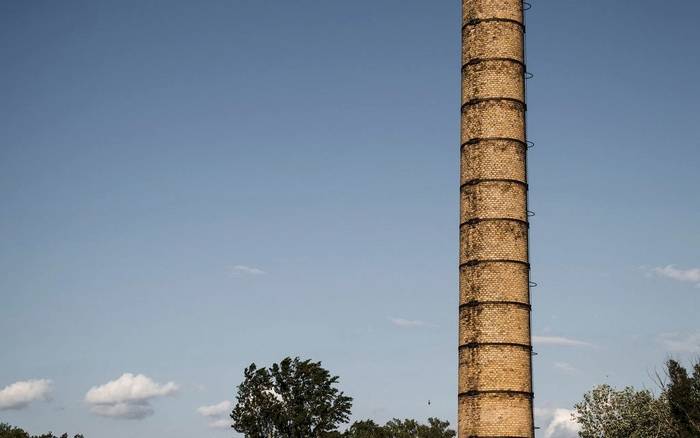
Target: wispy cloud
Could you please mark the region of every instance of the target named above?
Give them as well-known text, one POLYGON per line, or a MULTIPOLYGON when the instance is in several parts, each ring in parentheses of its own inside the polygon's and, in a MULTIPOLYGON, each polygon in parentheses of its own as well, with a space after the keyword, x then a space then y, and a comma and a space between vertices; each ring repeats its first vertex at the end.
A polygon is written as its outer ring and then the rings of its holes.
POLYGON ((217 404, 199 407, 197 411, 199 414, 209 419, 208 426, 211 428, 229 428, 231 425, 231 421, 227 417, 232 408, 232 403, 226 400, 217 404))
POLYGON ((217 404, 199 407, 196 412, 205 417, 214 417, 221 416, 228 413, 232 408, 232 403, 228 399, 217 404))
POLYGON ((236 265, 231 268, 231 274, 235 276, 250 275, 255 276, 264 275, 267 273, 261 269, 254 267, 243 265, 236 265))
POLYGON ((117 379, 102 385, 93 387, 85 394, 85 401, 90 405, 90 409, 94 414, 102 416, 125 419, 142 419, 155 413, 150 403, 154 398, 174 395, 180 388, 173 382, 161 384, 155 382, 147 376, 141 374, 135 375, 130 373, 126 373, 117 379))
POLYGON ((220 429, 226 429, 230 428, 232 424, 231 420, 223 418, 215 420, 214 420, 208 423, 209 428, 220 429))
POLYGON ((683 335, 676 333, 665 333, 658 336, 658 340, 669 352, 688 353, 700 353, 700 332, 683 335))
POLYGON ((566 409, 559 408, 555 409, 551 409, 535 408, 535 414, 541 422, 548 425, 544 429, 543 434, 544 438, 577 438, 580 427, 576 421, 572 417, 573 411, 566 409))
POLYGON ((49 379, 38 379, 36 380, 18 381, 3 388, 0 392, 0 410, 17 410, 25 408, 32 402, 42 400, 49 400, 52 389, 51 387, 52 383, 49 379))
POLYGON ((559 370, 566 374, 570 374, 571 375, 576 374, 580 371, 575 367, 571 364, 566 362, 554 362, 554 367, 559 370))
POLYGON ((532 339, 533 343, 541 345, 567 346, 572 347, 593 347, 594 345, 588 342, 583 341, 564 337, 556 336, 533 336, 532 339))
POLYGON ((430 327, 434 327, 434 325, 421 320, 413 320, 401 318, 391 317, 390 316, 389 321, 395 326, 401 328, 411 328, 430 327))
POLYGON ((671 279, 682 282, 685 282, 695 284, 696 287, 700 287, 700 268, 680 269, 671 264, 663 267, 653 267, 650 272, 654 275, 671 279))

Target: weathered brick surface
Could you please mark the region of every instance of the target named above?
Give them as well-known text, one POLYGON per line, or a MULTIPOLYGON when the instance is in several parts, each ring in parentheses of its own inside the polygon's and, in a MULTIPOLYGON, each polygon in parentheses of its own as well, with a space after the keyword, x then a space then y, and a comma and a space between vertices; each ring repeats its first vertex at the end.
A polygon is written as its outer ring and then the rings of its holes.
POLYGON ((525 263, 528 259, 527 241, 528 237, 527 225, 517 221, 484 221, 478 223, 461 226, 460 231, 460 252, 461 257, 460 264, 466 263, 473 260, 513 260, 525 263))
POLYGON ((527 188, 523 185, 505 181, 484 181, 478 184, 463 186, 461 190, 461 202, 463 207, 461 213, 461 223, 478 218, 482 219, 495 218, 509 218, 527 221, 527 208, 526 204, 527 194, 527 188))
POLYGON ((489 262, 468 266, 461 266, 459 280, 460 288, 460 302, 464 304, 476 301, 512 301, 527 304, 529 300, 529 290, 528 286, 529 270, 527 266, 521 263, 503 262, 489 262))
POLYGON ((465 26, 462 33, 463 37, 463 64, 467 64, 470 60, 488 58, 510 58, 523 61, 523 46, 522 29, 520 25, 509 22, 493 22, 482 22, 478 24, 465 26))
POLYGON ((477 179, 505 179, 526 182, 526 150, 524 145, 517 142, 505 140, 488 140, 466 145, 462 148, 461 159, 461 183, 477 179))
POLYGON ((524 108, 520 104, 509 101, 485 101, 477 104, 466 107, 463 112, 462 119, 462 143, 466 143, 470 140, 486 137, 510 138, 525 142, 525 127, 524 108))
POLYGON ((476 396, 460 396, 458 406, 458 417, 462 420, 458 426, 459 438, 480 437, 533 437, 532 402, 531 398, 518 394, 487 394, 476 396))
POLYGON ((463 0, 462 99, 461 143, 460 239, 459 388, 458 438, 483 437, 534 437, 532 406, 530 332, 526 149, 524 74, 524 42, 522 0, 463 0))
POLYGON ((529 345, 530 341, 529 328, 529 309, 518 305, 503 303, 486 303, 479 305, 461 307, 460 312, 460 346, 472 343, 507 343, 529 345))
POLYGON ((480 99, 496 97, 505 97, 524 101, 524 69, 522 65, 508 61, 498 60, 491 60, 467 65, 463 68, 462 75, 462 102, 463 104, 475 99, 480 99))
POLYGON ((503 390, 527 393, 531 391, 530 367, 531 351, 517 346, 501 345, 487 345, 479 348, 462 348, 459 352, 460 371, 459 376, 459 392, 463 394, 474 391, 484 391, 503 390))
POLYGON ((522 0, 482 0, 478 1, 462 1, 463 23, 473 19, 501 18, 522 22, 523 13, 522 8, 522 0))

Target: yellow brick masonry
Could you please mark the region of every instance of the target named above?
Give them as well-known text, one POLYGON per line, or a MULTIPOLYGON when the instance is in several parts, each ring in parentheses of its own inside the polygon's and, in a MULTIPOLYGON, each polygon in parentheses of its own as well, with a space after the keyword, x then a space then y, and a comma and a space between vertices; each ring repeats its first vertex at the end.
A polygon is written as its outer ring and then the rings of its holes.
POLYGON ((480 0, 478 1, 463 1, 462 5, 463 17, 463 23, 473 19, 487 19, 497 17, 522 22, 522 0, 480 0))
POLYGON ((465 349, 460 352, 459 357, 460 363, 467 365, 474 364, 478 366, 470 366, 467 372, 462 375, 459 382, 459 390, 463 393, 474 390, 497 390, 506 389, 514 391, 531 391, 531 384, 528 379, 514 380, 512 375, 526 375, 528 371, 527 366, 530 352, 516 347, 486 346, 476 349, 465 349))
POLYGON ((463 0, 463 40, 460 203, 460 269, 458 438, 505 437, 511 438, 534 437, 532 407, 527 202, 524 63, 523 54, 524 36, 522 0, 463 0))
POLYGON ((483 140, 463 148, 461 156, 461 184, 478 179, 506 179, 520 181, 524 184, 526 180, 525 169, 525 148, 517 142, 502 140, 483 140))
POLYGON ((514 220, 527 221, 526 208, 527 190, 525 185, 517 184, 507 181, 487 179, 478 184, 466 185, 461 189, 461 202, 464 207, 461 212, 461 224, 475 219, 496 218, 510 218, 514 220))
POLYGON ((462 77, 462 101, 467 102, 471 99, 477 97, 483 98, 494 97, 504 97, 524 101, 524 66, 505 60, 489 60, 468 65, 464 67, 462 77))
POLYGON ((510 301, 528 304, 529 299, 528 284, 528 269, 526 265, 508 262, 492 262, 488 263, 481 263, 469 266, 464 264, 460 269, 460 302, 465 304, 479 300, 492 301, 510 301))
POLYGON ((460 397, 459 402, 459 411, 470 413, 470 421, 461 423, 459 429, 459 438, 476 437, 496 437, 500 438, 523 437, 531 437, 535 435, 532 430, 531 413, 531 403, 528 399, 515 395, 503 395, 492 393, 487 393, 477 397, 460 397))

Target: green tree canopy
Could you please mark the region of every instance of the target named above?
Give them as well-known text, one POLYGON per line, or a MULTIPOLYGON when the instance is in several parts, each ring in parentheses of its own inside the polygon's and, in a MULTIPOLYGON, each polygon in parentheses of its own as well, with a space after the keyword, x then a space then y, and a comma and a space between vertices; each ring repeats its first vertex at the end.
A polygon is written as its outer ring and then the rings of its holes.
POLYGON ((346 438, 391 438, 389 434, 386 431, 384 427, 380 426, 371 420, 363 420, 355 422, 341 435, 346 438))
POLYGON ((436 418, 429 418, 427 425, 421 424, 414 420, 410 419, 401 420, 395 419, 388 422, 384 427, 387 437, 392 438, 451 438, 455 436, 455 432, 449 429, 449 422, 440 420, 436 418))
MULTIPOLYGON (((6 423, 0 423, 0 438, 58 438, 50 432, 40 435, 29 435, 27 432, 20 428, 12 426, 6 423)), ((84 438, 82 434, 77 434, 72 438, 84 438)), ((69 438, 68 434, 64 433, 60 438, 69 438)))
POLYGON ((234 429, 249 438, 319 438, 333 436, 339 425, 348 421, 352 405, 352 398, 346 396, 335 387, 338 381, 338 376, 333 376, 317 362, 287 357, 278 364, 274 364, 269 368, 258 368, 254 363, 244 370, 244 380, 238 388, 237 401, 231 414, 234 429))
POLYGON ((394 419, 388 422, 383 426, 379 426, 371 420, 358 421, 354 423, 342 435, 343 438, 451 438, 455 437, 455 431, 449 429, 449 422, 440 420, 436 418, 429 418, 427 425, 421 424, 415 420, 409 419, 402 420, 394 419))
POLYGON ((671 424, 670 413, 665 402, 656 398, 648 390, 636 391, 633 387, 628 387, 622 390, 616 390, 608 385, 600 385, 584 395, 583 401, 575 405, 577 420, 581 426, 579 434, 582 438, 650 438, 666 436, 663 432, 667 430, 671 424))
POLYGON ((674 359, 666 362, 666 378, 658 377, 660 393, 658 397, 647 390, 638 391, 631 387, 621 390, 617 390, 607 385, 598 386, 584 395, 583 400, 575 406, 575 418, 581 427, 580 436, 584 438, 700 438, 700 360, 694 364, 692 375, 674 359))
POLYGON ((676 360, 670 360, 666 363, 668 382, 666 386, 665 393, 669 403, 670 412, 677 427, 679 438, 693 438, 700 437, 700 360, 694 365, 692 376, 676 360))
POLYGON ((14 427, 6 423, 0 423, 0 438, 29 438, 29 434, 24 431, 24 430, 20 428, 14 427))

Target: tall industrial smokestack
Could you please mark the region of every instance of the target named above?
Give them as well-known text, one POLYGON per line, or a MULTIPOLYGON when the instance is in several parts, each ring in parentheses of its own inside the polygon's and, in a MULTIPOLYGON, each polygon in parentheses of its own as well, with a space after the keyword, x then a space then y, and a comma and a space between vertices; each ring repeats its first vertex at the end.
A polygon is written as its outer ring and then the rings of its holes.
POLYGON ((461 148, 459 362, 458 438, 505 437, 511 438, 534 437, 530 319, 527 192, 526 163, 524 29, 522 0, 463 0, 461 148))

